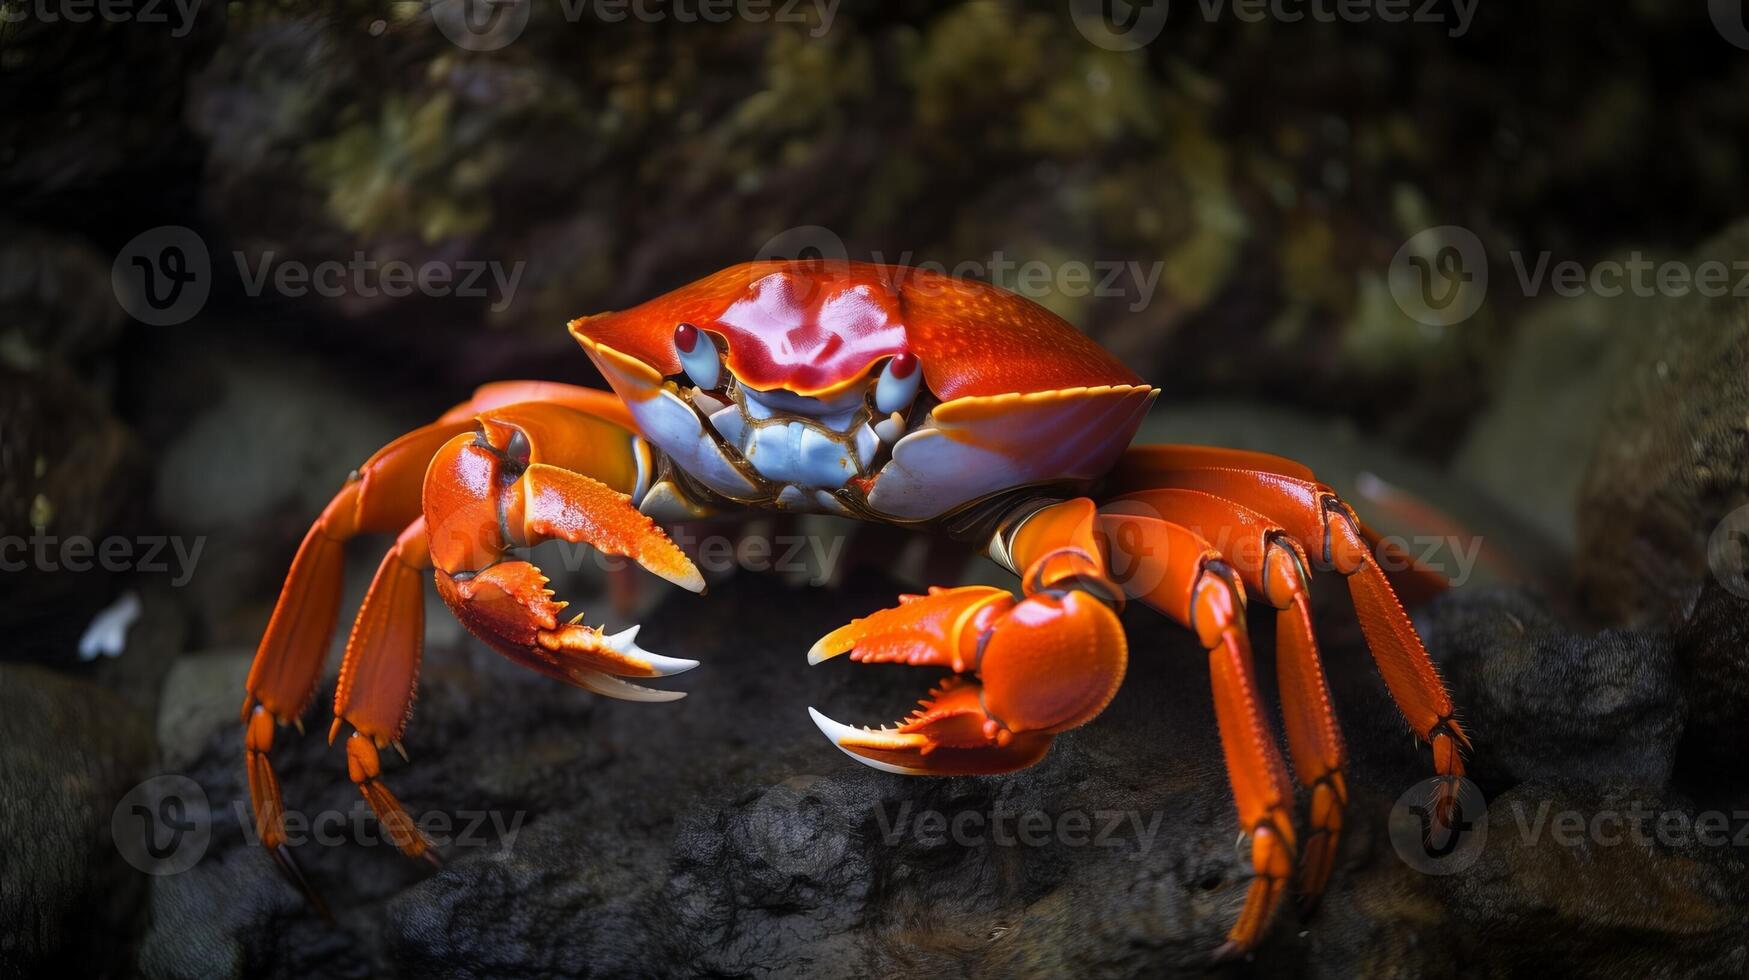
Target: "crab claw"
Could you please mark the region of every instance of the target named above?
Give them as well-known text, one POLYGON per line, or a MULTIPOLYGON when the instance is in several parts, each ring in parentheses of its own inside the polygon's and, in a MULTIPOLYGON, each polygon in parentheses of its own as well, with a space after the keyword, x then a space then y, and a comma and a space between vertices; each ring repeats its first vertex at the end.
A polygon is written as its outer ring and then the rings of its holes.
POLYGON ((512 660, 548 676, 611 698, 640 701, 672 701, 684 697, 684 692, 650 689, 619 679, 667 676, 697 667, 698 661, 656 655, 636 644, 639 627, 634 626, 613 635, 581 623, 581 615, 561 624, 557 618, 565 605, 554 601, 546 579, 535 566, 523 561, 507 561, 467 577, 453 577, 440 571, 436 576, 439 593, 465 626, 512 660))
POLYGON ((901 596, 900 605, 857 620, 821 639, 808 654, 811 664, 848 652, 855 661, 945 667, 955 671, 920 700, 918 709, 896 724, 877 729, 848 727, 810 707, 814 722, 831 741, 852 758, 883 771, 916 775, 997 774, 1027 767, 1042 758, 1056 733, 1089 721, 1105 707, 1122 681, 1128 648, 1114 612, 1096 597, 1082 591, 1042 592, 1018 602, 1005 590, 975 586, 952 589, 932 588, 926 596, 901 596))

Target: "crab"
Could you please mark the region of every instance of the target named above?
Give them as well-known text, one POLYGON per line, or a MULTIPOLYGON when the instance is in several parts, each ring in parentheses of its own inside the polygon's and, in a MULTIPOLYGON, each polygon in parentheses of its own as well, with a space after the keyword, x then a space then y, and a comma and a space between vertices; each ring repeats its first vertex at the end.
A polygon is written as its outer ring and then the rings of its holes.
POLYGON ((1129 652, 1118 612, 1138 601, 1192 630, 1206 652, 1215 718, 1253 873, 1222 950, 1254 948, 1292 887, 1315 901, 1330 877, 1346 803, 1345 754, 1307 603, 1314 568, 1344 575, 1367 643, 1397 708, 1430 751, 1440 786, 1457 783, 1468 742, 1446 690, 1380 563, 1406 569, 1420 587, 1441 585, 1378 535, 1307 468, 1281 457, 1217 447, 1129 444, 1158 392, 1071 325, 1032 301, 990 285, 901 266, 818 260, 743 263, 630 309, 573 320, 568 326, 613 392, 547 382, 491 383, 434 422, 392 441, 351 474, 302 540, 253 663, 242 710, 248 783, 260 840, 291 879, 313 897, 286 845, 281 792, 269 758, 280 726, 296 724, 313 699, 340 606, 344 543, 363 533, 395 534, 352 624, 336 686, 330 744, 344 732, 348 772, 392 840, 408 855, 436 860, 434 849, 383 780, 382 750, 402 750, 421 658, 425 582, 476 637, 530 670, 608 697, 660 703, 683 695, 635 683, 697 666, 641 648, 636 626, 613 634, 571 616, 521 550, 555 538, 626 558, 679 587, 702 594, 706 581, 661 525, 749 508, 839 515, 969 539, 1020 580, 1020 595, 991 586, 934 587, 828 633, 806 655, 811 664, 837 657, 948 670, 911 715, 883 728, 852 727, 808 709, 824 736, 855 760, 885 772, 927 776, 1004 774, 1039 762, 1056 736, 1098 717, 1124 681, 1129 652), (1261 703, 1244 614, 1249 596, 1275 610, 1279 684, 1292 776, 1261 703), (1303 802, 1306 834, 1296 832, 1296 803, 1303 802))

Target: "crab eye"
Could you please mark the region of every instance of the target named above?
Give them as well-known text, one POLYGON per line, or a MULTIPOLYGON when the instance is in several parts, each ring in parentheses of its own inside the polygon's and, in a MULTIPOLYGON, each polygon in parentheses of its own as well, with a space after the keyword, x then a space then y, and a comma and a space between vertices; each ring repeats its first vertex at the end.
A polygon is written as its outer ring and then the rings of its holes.
POLYGON ((908 351, 901 351, 890 357, 877 382, 875 392, 875 404, 879 412, 886 415, 902 410, 912 402, 918 391, 921 379, 916 357, 908 351))
POLYGON ((689 323, 680 323, 675 330, 675 343, 684 371, 698 388, 708 390, 715 389, 719 384, 721 364, 720 355, 714 343, 694 325, 689 323))

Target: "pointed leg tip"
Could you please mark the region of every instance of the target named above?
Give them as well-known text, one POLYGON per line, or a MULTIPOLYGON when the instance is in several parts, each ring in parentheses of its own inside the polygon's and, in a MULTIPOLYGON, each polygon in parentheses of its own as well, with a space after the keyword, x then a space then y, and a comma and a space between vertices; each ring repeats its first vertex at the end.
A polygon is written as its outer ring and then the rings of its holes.
POLYGON ((290 848, 285 843, 280 843, 269 850, 283 877, 299 891, 314 911, 324 920, 331 923, 335 921, 331 911, 320 895, 308 881, 290 848))

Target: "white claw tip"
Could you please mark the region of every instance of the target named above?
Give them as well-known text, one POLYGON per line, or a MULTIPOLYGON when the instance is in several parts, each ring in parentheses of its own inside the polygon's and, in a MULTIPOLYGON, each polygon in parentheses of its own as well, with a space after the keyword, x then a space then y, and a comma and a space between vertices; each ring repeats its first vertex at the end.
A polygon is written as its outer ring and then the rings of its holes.
POLYGON ((901 775, 912 775, 927 774, 922 770, 916 770, 871 759, 860 755, 843 746, 844 739, 860 734, 857 729, 831 719, 811 706, 807 709, 813 721, 822 733, 852 759, 866 766, 884 772, 901 775))
POLYGON ((641 623, 627 628, 619 633, 605 637, 606 644, 616 651, 631 657, 641 659, 650 664, 655 676, 667 676, 684 672, 698 666, 698 661, 689 659, 668 657, 652 653, 638 646, 635 641, 641 627, 641 623))

